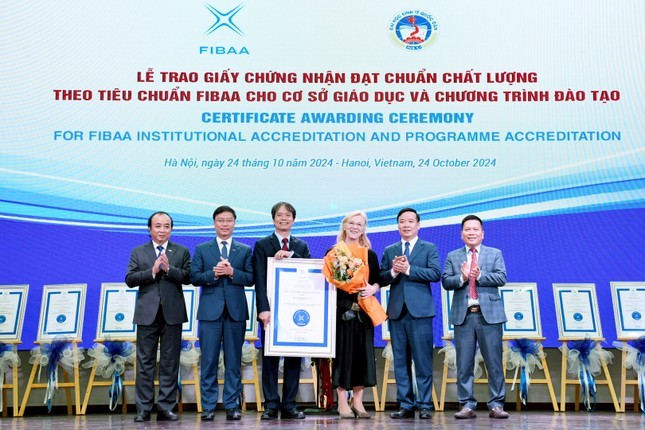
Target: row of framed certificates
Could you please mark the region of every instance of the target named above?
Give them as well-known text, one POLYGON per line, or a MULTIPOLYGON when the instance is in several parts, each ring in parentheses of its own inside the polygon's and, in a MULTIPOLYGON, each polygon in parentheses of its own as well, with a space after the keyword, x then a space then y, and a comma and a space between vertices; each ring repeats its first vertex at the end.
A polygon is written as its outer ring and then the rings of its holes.
MULTIPOLYGON (((333 357, 335 352, 336 296, 335 287, 327 282, 322 274, 323 260, 307 259, 274 260, 269 258, 267 291, 272 311, 272 322, 266 333, 266 355, 333 357)), ((42 342, 61 337, 81 341, 87 284, 64 284, 60 285, 45 285, 43 290, 37 340, 42 342)), ((596 293, 594 284, 553 284, 553 289, 560 339, 603 338, 596 293)), ((132 323, 138 291, 121 283, 102 283, 96 334, 98 340, 132 340, 136 338, 136 326, 132 323)), ((504 325, 504 337, 509 338, 542 338, 537 283, 509 283, 499 289, 508 320, 504 325)), ((645 335, 645 283, 631 282, 611 282, 611 288, 617 335, 617 339, 633 339, 645 335)), ((6 285, 0 287, 0 341, 20 341, 29 285, 6 285)), ((189 319, 183 326, 184 339, 197 339, 196 317, 200 288, 185 285, 183 291, 189 319)), ((257 326, 255 316, 255 289, 247 286, 245 292, 251 318, 247 321, 246 338, 252 340, 257 339, 257 326)), ((442 290, 443 329, 445 338, 452 338, 454 328, 448 321, 453 292, 442 290)), ((389 286, 381 289, 381 304, 386 310, 389 297, 389 286)), ((389 324, 385 322, 381 329, 383 340, 389 340, 389 324)))

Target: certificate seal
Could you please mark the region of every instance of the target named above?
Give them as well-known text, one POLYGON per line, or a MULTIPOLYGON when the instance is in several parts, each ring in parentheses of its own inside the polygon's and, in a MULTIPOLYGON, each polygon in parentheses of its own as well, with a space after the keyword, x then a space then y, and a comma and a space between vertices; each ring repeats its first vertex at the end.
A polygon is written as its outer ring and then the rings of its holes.
POLYGON ((122 322, 125 318, 124 314, 122 313, 117 313, 114 318, 118 322, 122 322))
POLYGON ((579 313, 574 313, 573 315, 573 319, 576 321, 582 321, 583 319, 583 315, 579 313))
POLYGON ((5 323, 7 319, 5 315, 0 315, 0 324, 1 324, 5 323))
POLYGON ((520 321, 524 319, 524 316, 522 312, 515 312, 514 314, 514 318, 516 321, 520 321))
MULTIPOLYGON (((637 311, 634 311, 631 316, 632 316, 632 319, 639 321, 642 317, 641 313, 637 311)), ((1 320, 0 322, 2 322, 1 320)))
POLYGON ((59 323, 64 323, 66 320, 66 316, 63 314, 61 314, 56 317, 56 321, 59 323))
POLYGON ((308 312, 304 310, 301 309, 296 311, 293 316, 293 320, 296 325, 300 327, 303 327, 309 324, 310 320, 310 316, 308 312))

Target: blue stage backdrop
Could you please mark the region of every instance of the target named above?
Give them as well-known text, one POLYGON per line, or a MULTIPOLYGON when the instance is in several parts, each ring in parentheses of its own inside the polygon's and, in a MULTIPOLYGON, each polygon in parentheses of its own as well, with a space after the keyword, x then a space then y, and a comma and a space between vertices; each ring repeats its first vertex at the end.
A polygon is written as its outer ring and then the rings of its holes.
MULTIPOLYGON (((640 266, 645 208, 645 66, 641 40, 645 40, 643 0, 626 0, 608 8, 605 0, 517 2, 510 0, 437 2, 376 0, 305 2, 246 0, 115 0, 106 5, 83 1, 4 0, 0 5, 0 226, 0 285, 30 284, 21 348, 29 349, 36 336, 42 290, 44 284, 87 283, 83 344, 90 346, 95 335, 101 282, 123 282, 131 249, 147 240, 146 220, 153 211, 165 210, 175 217, 174 239, 194 251, 196 244, 213 238, 212 210, 224 203, 239 212, 235 237, 250 244, 274 230, 268 211, 276 201, 287 200, 299 210, 293 234, 308 240, 316 258, 333 244, 343 215, 355 209, 369 214, 369 234, 377 254, 398 238, 395 215, 404 206, 414 206, 422 215, 421 237, 437 244, 442 261, 449 251, 461 246, 459 221, 471 212, 485 219, 485 243, 503 250, 510 282, 537 282, 546 346, 558 346, 552 283, 595 283, 606 342, 616 339, 610 281, 645 282, 640 266)), ((441 315, 437 315, 435 341, 441 344, 441 315)), ((439 284, 433 286, 437 308, 441 309, 439 284)))

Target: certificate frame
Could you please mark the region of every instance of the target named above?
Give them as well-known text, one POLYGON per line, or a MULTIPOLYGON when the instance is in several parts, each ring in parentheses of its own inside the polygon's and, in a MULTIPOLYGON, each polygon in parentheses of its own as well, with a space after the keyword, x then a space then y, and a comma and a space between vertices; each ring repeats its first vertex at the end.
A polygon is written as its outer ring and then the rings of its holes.
POLYGON ((454 295, 454 290, 447 290, 442 287, 441 292, 442 315, 443 331, 443 339, 447 340, 454 339, 454 326, 450 322, 450 318, 452 302, 454 295))
POLYGON ((537 283, 507 283, 505 286, 497 288, 503 303, 507 319, 503 326, 503 336, 506 338, 542 338, 542 330, 540 316, 537 283))
MULTIPOLYGON (((380 288, 380 303, 386 313, 389 302, 390 294, 390 285, 380 288)), ((389 319, 381 324, 381 337, 383 341, 391 341, 391 335, 389 325, 389 319)))
POLYGON ((256 292, 254 286, 246 286, 244 289, 246 297, 247 304, 249 315, 249 319, 247 322, 245 332, 245 340, 253 341, 258 340, 258 333, 257 318, 254 317, 255 313, 256 303, 256 292))
POLYGON ((133 322, 134 313, 138 296, 138 287, 130 288, 124 283, 118 283, 106 282, 101 284, 101 295, 96 337, 96 341, 113 340, 136 340, 136 326, 133 322))
POLYGON ((631 340, 636 339, 645 335, 645 282, 610 282, 614 312, 616 327, 617 339, 622 340, 631 340))
POLYGON ((182 338, 188 340, 198 340, 197 317, 197 311, 200 291, 198 287, 191 285, 183 285, 182 287, 188 320, 182 324, 182 338))
POLYGON ((288 259, 276 260, 270 256, 267 266, 267 293, 271 311, 271 322, 265 333, 264 351, 266 356, 284 356, 329 358, 335 356, 336 322, 336 288, 326 280, 322 272, 324 261, 320 259, 288 259))
POLYGON ((0 285, 0 341, 16 342, 20 342, 21 338, 25 312, 29 288, 29 284, 20 284, 18 285, 0 285))
POLYGON ((37 339, 38 342, 47 342, 59 338, 65 338, 69 341, 81 341, 83 324, 87 284, 58 284, 56 285, 44 285, 42 295, 41 309, 37 339))
POLYGON ((591 283, 569 283, 565 284, 553 283, 553 290, 556 308, 558 328, 560 339, 568 340, 589 338, 595 340, 599 340, 603 339, 601 322, 599 315, 595 284, 591 283))

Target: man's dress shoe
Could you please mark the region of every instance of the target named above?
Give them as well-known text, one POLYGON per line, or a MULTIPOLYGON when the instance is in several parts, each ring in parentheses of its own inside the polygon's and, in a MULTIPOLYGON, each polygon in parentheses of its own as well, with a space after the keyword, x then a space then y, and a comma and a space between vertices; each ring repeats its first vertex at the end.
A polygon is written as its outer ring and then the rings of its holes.
POLYGON ((209 410, 204 410, 201 415, 201 420, 204 421, 213 421, 214 419, 215 411, 213 410, 207 409, 209 410))
POLYGON ((150 411, 138 411, 136 417, 134 418, 134 422, 145 422, 150 421, 151 414, 150 411))
POLYGON ((229 420, 241 420, 242 414, 240 409, 236 408, 231 408, 226 410, 226 419, 229 420))
POLYGON ((274 409, 267 408, 262 414, 261 416, 261 420, 277 420, 278 418, 278 410, 274 409))
POLYGON ((390 413, 390 417, 394 419, 403 419, 414 418, 415 416, 414 411, 408 409, 402 408, 400 408, 398 412, 396 412, 390 413))
POLYGON ((280 416, 281 419, 304 419, 306 416, 304 412, 300 411, 296 408, 294 407, 293 409, 287 410, 282 410, 280 416))
POLYGON ((467 407, 463 407, 459 412, 453 416, 457 419, 471 419, 476 418, 476 416, 475 412, 471 409, 467 407))
POLYGON ((157 421, 177 421, 178 417, 175 413, 170 410, 159 410, 157 414, 157 421))

